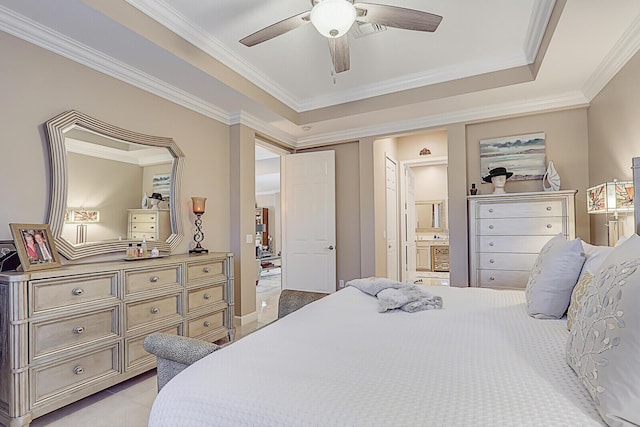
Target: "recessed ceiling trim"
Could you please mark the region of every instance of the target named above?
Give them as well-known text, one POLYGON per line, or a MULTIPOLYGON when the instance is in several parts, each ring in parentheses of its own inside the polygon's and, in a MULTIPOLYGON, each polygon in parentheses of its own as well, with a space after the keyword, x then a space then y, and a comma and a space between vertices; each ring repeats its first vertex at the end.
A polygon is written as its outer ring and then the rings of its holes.
POLYGON ((262 133, 292 148, 296 148, 296 138, 287 133, 280 130, 272 126, 250 114, 244 111, 240 111, 230 114, 229 125, 242 124, 254 129, 258 133, 262 133))
POLYGON ((159 79, 73 39, 0 5, 0 30, 8 33, 66 58, 158 96, 228 125, 229 121, 229 113, 210 103, 198 98, 159 79))
POLYGON ((523 48, 528 65, 534 62, 548 26, 556 1, 557 0, 541 0, 534 2, 532 17, 530 21, 523 48))
POLYGON ((303 148, 343 141, 351 141, 365 137, 390 135, 402 132, 418 130, 455 123, 480 121, 534 113, 540 113, 548 111, 577 108, 588 106, 589 102, 582 93, 577 91, 557 95, 514 102, 505 103, 429 116, 346 130, 299 138, 297 148, 303 148))
POLYGON ((587 81, 582 89, 587 99, 591 101, 640 49, 640 16, 638 16, 599 65, 595 71, 587 81))

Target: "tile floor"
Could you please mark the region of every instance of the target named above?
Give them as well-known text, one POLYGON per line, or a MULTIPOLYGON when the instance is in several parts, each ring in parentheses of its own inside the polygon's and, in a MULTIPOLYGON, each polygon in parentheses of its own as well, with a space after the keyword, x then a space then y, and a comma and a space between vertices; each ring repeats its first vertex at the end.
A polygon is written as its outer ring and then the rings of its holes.
MULTIPOLYGON (((53 427, 147 427, 149 414, 157 392, 156 374, 154 370, 136 377, 36 419, 31 423, 32 427, 48 426, 53 427)), ((258 320, 249 324, 236 327, 236 340, 276 320, 277 316, 277 305, 280 292, 280 269, 275 269, 263 275, 256 289, 256 302, 258 314, 258 320)))

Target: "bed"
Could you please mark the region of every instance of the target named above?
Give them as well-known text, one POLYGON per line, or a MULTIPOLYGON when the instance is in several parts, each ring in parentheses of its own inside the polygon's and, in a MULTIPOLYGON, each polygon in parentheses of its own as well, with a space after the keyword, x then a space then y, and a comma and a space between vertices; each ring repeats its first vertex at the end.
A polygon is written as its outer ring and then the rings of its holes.
POLYGON ((569 425, 592 426, 604 424, 591 398, 565 360, 565 345, 568 335, 566 320, 538 320, 527 315, 524 292, 463 288, 429 287, 431 292, 442 297, 445 308, 414 313, 397 312, 377 313, 377 300, 351 286, 315 302, 198 361, 173 379, 159 393, 150 416, 150 426, 268 425, 501 425, 569 425))

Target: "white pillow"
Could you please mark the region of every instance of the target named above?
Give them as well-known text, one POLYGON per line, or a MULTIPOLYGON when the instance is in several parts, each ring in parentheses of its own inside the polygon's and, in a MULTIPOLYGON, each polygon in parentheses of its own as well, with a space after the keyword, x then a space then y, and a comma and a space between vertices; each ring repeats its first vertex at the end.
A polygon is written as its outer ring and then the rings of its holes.
POLYGON ((579 238, 568 242, 561 233, 546 243, 539 254, 533 267, 525 291, 528 310, 529 315, 536 318, 561 318, 568 308, 573 288, 576 284, 585 259, 583 252, 582 242, 579 238))
POLYGON ((596 403, 597 408, 605 422, 610 425, 640 425, 640 237, 635 235, 613 250, 604 262, 580 303, 567 343, 566 352, 567 362, 577 374, 596 403))
POLYGON ((580 277, 587 271, 593 276, 597 273, 602 263, 606 258, 613 250, 615 248, 608 246, 597 246, 582 242, 583 247, 586 259, 581 272, 580 277))

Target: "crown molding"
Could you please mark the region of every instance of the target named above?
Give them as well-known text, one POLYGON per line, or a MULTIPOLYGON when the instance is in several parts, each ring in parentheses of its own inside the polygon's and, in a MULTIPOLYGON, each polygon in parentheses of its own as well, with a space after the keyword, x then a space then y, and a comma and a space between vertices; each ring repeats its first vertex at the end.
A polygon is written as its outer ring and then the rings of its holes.
POLYGON ((532 11, 532 15, 523 48, 527 62, 529 64, 534 62, 548 26, 549 20, 552 14, 556 1, 557 0, 541 0, 534 2, 534 7, 532 11))
POLYGON ((593 100, 597 95, 636 53, 640 48, 640 14, 633 22, 614 46, 587 81, 582 89, 585 96, 589 101, 593 100))
POLYGON ((8 8, 0 5, 0 30, 8 33, 78 63, 180 105, 223 123, 229 125, 229 113, 212 104, 200 99, 157 78, 141 71, 127 64, 66 36, 39 23, 21 15, 8 8))
POLYGON ((229 125, 233 125, 240 124, 245 125, 253 129, 257 132, 274 139, 286 146, 294 149, 297 145, 297 139, 291 135, 272 126, 266 122, 242 110, 240 111, 230 114, 229 125))
POLYGON ((520 101, 505 103, 435 115, 365 127, 355 128, 344 131, 327 133, 298 139, 297 148, 304 148, 346 141, 351 141, 367 137, 375 137, 410 131, 415 131, 462 122, 468 123, 514 116, 558 110, 584 107, 588 106, 589 102, 582 93, 577 91, 563 94, 520 101))

